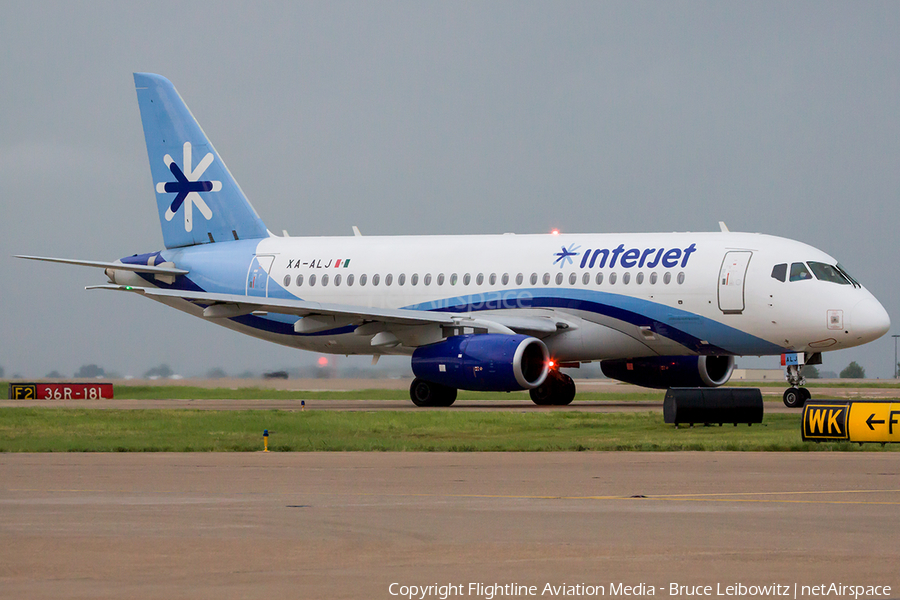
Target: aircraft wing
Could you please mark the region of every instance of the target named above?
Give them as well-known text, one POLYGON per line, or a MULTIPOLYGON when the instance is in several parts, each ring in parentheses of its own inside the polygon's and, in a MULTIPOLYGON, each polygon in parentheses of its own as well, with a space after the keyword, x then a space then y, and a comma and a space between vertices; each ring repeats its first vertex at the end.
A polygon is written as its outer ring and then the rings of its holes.
POLYGON ((200 305, 206 305, 211 308, 220 305, 235 307, 235 311, 210 311, 215 316, 235 316, 257 312, 268 312, 293 315, 300 317, 311 315, 359 317, 363 320, 380 321, 412 325, 427 323, 452 324, 459 320, 448 313, 430 312, 402 309, 384 309, 347 305, 240 295, 174 290, 117 285, 109 285, 89 286, 85 289, 100 289, 135 292, 153 298, 162 298, 182 299, 200 305))
POLYGON ((397 326, 410 326, 431 324, 480 328, 492 333, 525 333, 542 337, 557 331, 558 327, 552 320, 545 317, 508 317, 501 314, 475 318, 471 315, 397 308, 379 308, 251 296, 107 284, 85 288, 135 292, 154 299, 179 299, 205 306, 203 315, 209 318, 226 318, 255 313, 272 313, 293 315, 310 320, 297 331, 311 333, 333 327, 374 322, 397 326))

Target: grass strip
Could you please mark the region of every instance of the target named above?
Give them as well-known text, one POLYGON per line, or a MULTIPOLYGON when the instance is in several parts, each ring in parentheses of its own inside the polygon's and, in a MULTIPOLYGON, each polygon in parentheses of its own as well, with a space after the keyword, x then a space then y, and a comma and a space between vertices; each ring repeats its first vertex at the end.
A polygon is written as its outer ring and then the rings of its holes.
MULTIPOLYGON (((131 385, 115 384, 114 389, 115 399, 140 400, 187 400, 210 399, 239 400, 398 400, 409 401, 409 393, 405 390, 367 389, 363 390, 284 390, 255 387, 225 388, 209 388, 192 386, 148 385, 131 385)), ((663 401, 665 394, 664 390, 649 390, 637 392, 580 392, 577 399, 593 401, 603 400, 616 402, 629 401, 663 401)), ((461 390, 457 395, 460 400, 520 400, 531 401, 527 391, 505 393, 489 392, 477 392, 461 390)), ((8 398, 8 384, 0 381, 0 398, 8 398)))
POLYGON ((263 448, 262 431, 270 430, 269 448, 273 451, 597 451, 627 450, 646 451, 818 451, 837 450, 894 451, 896 446, 858 445, 846 443, 803 443, 800 439, 800 415, 778 414, 766 416, 764 425, 680 428, 665 424, 659 411, 636 413, 515 412, 456 412, 449 410, 342 412, 309 410, 300 412, 285 411, 105 410, 40 408, 0 408, 0 452, 134 452, 259 451, 263 448))
MULTIPOLYGON (((114 392, 117 399, 142 400, 172 399, 176 400, 207 399, 246 400, 408 400, 409 396, 406 390, 367 389, 363 390, 281 390, 262 387, 214 388, 187 386, 116 384, 114 392)), ((595 392, 579 391, 576 401, 638 402, 656 401, 662 403, 666 390, 648 390, 617 392, 611 391, 595 392)), ((522 391, 508 393, 461 391, 457 397, 461 400, 529 400, 528 392, 522 391)), ((810 388, 824 387, 841 388, 868 388, 897 389, 900 398, 900 386, 895 383, 836 383, 832 384, 808 384, 810 388)), ((739 387, 773 387, 784 388, 786 384, 773 382, 729 382, 728 386, 739 387)), ((8 382, 0 382, 0 398, 8 398, 8 382)), ((772 397, 766 400, 781 402, 779 398, 772 397)))

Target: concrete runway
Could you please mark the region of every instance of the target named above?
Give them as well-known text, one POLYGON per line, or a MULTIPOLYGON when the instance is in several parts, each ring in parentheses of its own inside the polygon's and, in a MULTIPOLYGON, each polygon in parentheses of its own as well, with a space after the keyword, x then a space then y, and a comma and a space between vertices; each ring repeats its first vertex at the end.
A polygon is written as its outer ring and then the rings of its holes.
POLYGON ((580 583, 605 586, 607 596, 613 583, 653 585, 656 597, 671 597, 668 585, 756 585, 798 586, 828 584, 893 586, 890 594, 860 597, 900 597, 900 458, 894 453, 525 453, 61 454, 0 454, 0 598, 392 598, 390 584, 410 585, 492 583, 542 586, 580 583))

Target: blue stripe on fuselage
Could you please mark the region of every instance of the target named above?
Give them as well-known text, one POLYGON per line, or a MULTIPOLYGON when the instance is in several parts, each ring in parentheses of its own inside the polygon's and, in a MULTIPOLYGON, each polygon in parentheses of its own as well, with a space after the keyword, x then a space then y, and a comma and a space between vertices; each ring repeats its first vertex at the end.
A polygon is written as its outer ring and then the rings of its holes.
POLYGON ((511 308, 553 308, 576 310, 609 317, 640 327, 649 327, 651 331, 701 354, 722 353, 741 355, 767 355, 780 354, 786 350, 777 345, 727 325, 691 312, 637 298, 612 293, 573 289, 530 288, 526 289, 455 297, 433 302, 422 303, 405 307, 414 310, 428 310, 457 313, 464 313, 511 308))

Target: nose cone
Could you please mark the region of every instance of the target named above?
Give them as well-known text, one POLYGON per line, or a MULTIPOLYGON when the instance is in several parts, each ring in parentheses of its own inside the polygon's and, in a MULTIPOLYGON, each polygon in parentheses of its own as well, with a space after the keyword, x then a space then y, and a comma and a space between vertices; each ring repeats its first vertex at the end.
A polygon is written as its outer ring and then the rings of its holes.
POLYGON ((861 344, 872 341, 887 333, 890 327, 890 317, 884 308, 875 298, 870 296, 854 306, 851 313, 851 332, 853 336, 861 344))

